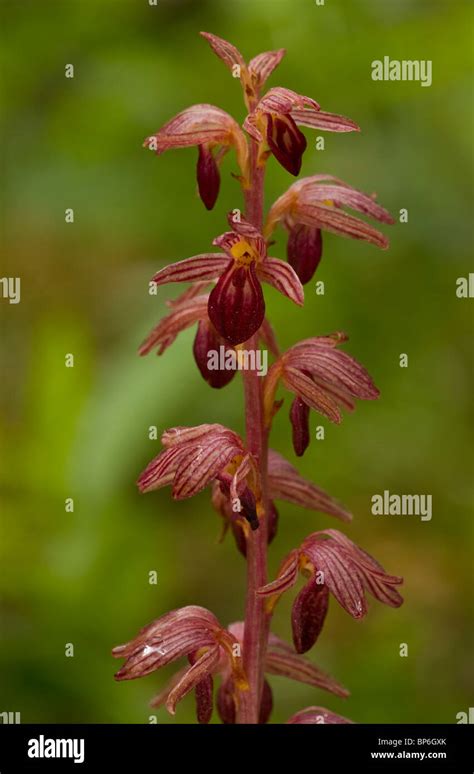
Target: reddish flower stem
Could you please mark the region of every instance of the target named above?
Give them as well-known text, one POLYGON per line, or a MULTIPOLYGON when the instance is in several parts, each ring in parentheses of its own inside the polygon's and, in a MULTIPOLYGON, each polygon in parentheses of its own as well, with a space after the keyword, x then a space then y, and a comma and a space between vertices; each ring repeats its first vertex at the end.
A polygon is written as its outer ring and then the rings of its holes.
MULTIPOLYGON (((264 601, 256 595, 256 589, 265 584, 267 579, 267 521, 268 505, 267 482, 267 433, 264 422, 262 380, 254 370, 243 371, 246 424, 246 443, 248 450, 258 459, 261 477, 263 514, 260 515, 260 524, 257 530, 250 532, 247 542, 247 588, 243 651, 244 666, 249 683, 249 690, 240 693, 237 715, 237 722, 254 724, 258 723, 264 675, 265 656, 268 638, 269 618, 265 612, 264 601)), ((252 140, 250 152, 251 175, 249 189, 245 192, 246 218, 261 231, 263 218, 263 191, 264 167, 257 164, 258 145, 252 140)), ((258 346, 258 336, 254 335, 245 345, 249 350, 256 350, 258 346)))

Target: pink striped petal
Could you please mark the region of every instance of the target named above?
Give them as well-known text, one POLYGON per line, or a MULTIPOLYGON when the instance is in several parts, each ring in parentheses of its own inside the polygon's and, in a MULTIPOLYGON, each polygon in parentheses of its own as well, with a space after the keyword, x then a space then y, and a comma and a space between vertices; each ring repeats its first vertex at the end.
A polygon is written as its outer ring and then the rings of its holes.
POLYGON ((236 47, 227 41, 211 33, 205 32, 200 32, 200 35, 207 41, 214 52, 226 65, 231 71, 236 64, 244 68, 246 67, 245 62, 241 54, 236 47))
POLYGON ((257 594, 264 597, 282 593, 292 587, 296 582, 298 578, 299 564, 299 554, 298 550, 292 550, 282 563, 277 578, 273 581, 258 589, 257 594))
POLYGON ((152 281, 157 285, 162 285, 171 282, 189 282, 209 280, 213 280, 219 277, 229 264, 229 259, 227 255, 215 253, 200 254, 165 267, 155 274, 152 281))
POLYGON ((201 713, 200 722, 208 723, 212 712, 212 673, 219 663, 220 655, 219 646, 215 645, 204 652, 204 653, 185 673, 181 679, 171 690, 166 701, 166 707, 169 713, 173 715, 175 714, 177 703, 192 690, 196 688, 201 698, 201 704, 197 706, 201 713), (209 698, 209 687, 211 692, 210 701, 209 698))
POLYGON ((306 107, 319 112, 320 107, 314 99, 297 93, 292 90, 281 87, 274 87, 267 92, 257 105, 256 111, 264 113, 271 112, 285 114, 296 109, 306 107))
POLYGON ((394 220, 389 212, 375 202, 375 196, 369 196, 331 175, 315 175, 298 180, 281 196, 275 201, 269 212, 265 228, 265 236, 270 234, 279 220, 291 231, 298 223, 313 228, 322 228, 344 236, 365 240, 383 248, 388 247, 388 241, 384 235, 363 221, 340 210, 344 205, 384 223, 393 224, 394 220))
POLYGON ((324 582, 341 606, 355 619, 363 618, 368 613, 364 594, 364 589, 361 579, 354 566, 349 551, 343 547, 333 543, 329 540, 311 539, 311 537, 303 542, 301 549, 310 559, 317 571, 323 573, 324 582))
POLYGON ((276 258, 267 257, 262 263, 258 264, 257 273, 260 279, 271 285, 281 293, 298 305, 302 306, 304 303, 304 291, 301 282, 293 268, 288 264, 281 260, 276 258))
POLYGON ((222 630, 217 620, 207 609, 196 606, 189 606, 172 611, 141 630, 135 639, 126 644, 113 649, 112 655, 117 658, 125 658, 126 662, 114 677, 118 680, 126 680, 144 676, 160 668, 189 653, 216 644, 216 635, 222 630))
POLYGON ((347 390, 344 388, 336 386, 332 383, 318 377, 312 374, 312 378, 314 383, 326 392, 328 396, 332 398, 339 407, 344 409, 349 412, 355 411, 356 403, 347 390))
POLYGON ((306 110, 299 110, 297 109, 290 112, 296 124, 311 128, 320 129, 335 132, 341 132, 360 131, 360 127, 352 120, 340 115, 322 111, 315 112, 306 110))
POLYGON ((250 454, 246 454, 238 466, 232 478, 232 482, 230 486, 230 492, 232 499, 236 499, 242 491, 247 477, 252 470, 256 470, 255 462, 253 460, 250 454))
POLYGON ((137 483, 140 492, 142 493, 156 490, 172 483, 174 478, 177 466, 184 453, 183 448, 172 448, 164 451, 150 462, 140 476, 137 483))
POLYGON ((178 465, 174 480, 172 492, 174 499, 186 499, 196 494, 206 487, 229 462, 236 456, 241 453, 241 447, 234 445, 228 445, 225 437, 217 436, 197 447, 193 447, 187 457, 183 457, 178 465))
POLYGON ((154 696, 152 700, 150 701, 149 706, 153 708, 158 708, 162 706, 166 701, 169 694, 172 689, 181 679, 187 670, 187 667, 184 667, 176 672, 171 678, 165 686, 158 694, 154 696))
POLYGON ((310 205, 330 201, 339 207, 345 206, 369 216, 383 223, 391 224, 395 222, 389 212, 375 201, 375 196, 370 196, 335 178, 325 175, 316 175, 299 180, 293 188, 298 195, 299 203, 310 205))
POLYGON ((205 423, 200 425, 191 427, 179 426, 168 429, 162 435, 161 440, 163 445, 168 448, 186 443, 196 442, 201 439, 205 439, 212 435, 224 436, 227 441, 238 444, 241 443, 239 436, 235 433, 221 424, 215 423, 211 424, 205 423))
POLYGON ((362 549, 351 541, 343 534, 336 530, 328 529, 323 532, 328 535, 339 544, 343 546, 351 553, 354 562, 357 566, 363 582, 367 590, 379 601, 393 607, 398 607, 403 603, 403 599, 394 586, 403 584, 403 578, 387 574, 384 569, 375 559, 362 549))
POLYGON ((256 78, 257 88, 261 88, 274 70, 279 64, 286 53, 285 49, 279 49, 279 50, 264 52, 251 59, 248 67, 251 72, 256 78))
POLYGON ((352 515, 341 505, 320 488, 303 478, 294 467, 277 452, 270 450, 269 455, 268 478, 270 496, 275 499, 281 499, 306 508, 327 513, 347 522, 352 521, 352 515))
POLYGON ((246 239, 257 240, 263 240, 262 236, 259 230, 251 223, 247 219, 240 215, 238 219, 235 216, 234 211, 230 211, 227 216, 228 222, 232 230, 246 239))
POLYGON ((336 349, 331 344, 321 343, 316 339, 307 340, 305 345, 300 344, 289 349, 284 356, 286 366, 303 371, 308 372, 313 376, 346 391, 351 395, 361 399, 372 400, 379 397, 379 392, 375 386, 372 379, 364 367, 344 351, 336 349))
POLYGON ((226 145, 233 144, 240 145, 245 139, 238 124, 229 114, 217 107, 209 104, 197 104, 182 111, 165 124, 158 132, 146 138, 144 142, 144 147, 149 147, 159 154, 169 149, 214 143, 218 143, 226 145))
POLYGON ((245 131, 255 140, 258 142, 263 142, 263 137, 260 131, 257 126, 257 117, 255 113, 250 113, 252 114, 247 115, 242 126, 245 131))
POLYGON ((220 247, 233 257, 232 248, 239 243, 247 243, 252 247, 256 254, 255 258, 265 258, 267 251, 266 243, 259 230, 248 221, 241 214, 237 219, 234 211, 228 212, 227 219, 232 230, 224 233, 213 240, 213 244, 220 247))
POLYGON ((315 204, 309 205, 301 204, 294 209, 293 214, 297 221, 306 225, 324 229, 328 231, 342 236, 366 241, 377 246, 382 249, 387 249, 389 245, 387 237, 364 221, 359 219, 333 207, 321 204, 315 204))
POLYGON ((176 298, 166 300, 166 306, 172 309, 198 296, 203 294, 204 290, 208 287, 209 281, 206 280, 194 282, 176 298))
POLYGON ((277 646, 270 644, 266 656, 265 671, 269 674, 278 675, 322 689, 341 697, 347 697, 350 693, 333 678, 317 667, 305 658, 300 655, 281 649, 277 646))
POLYGON ((149 353, 153 348, 157 347, 157 352, 160 356, 172 343, 180 332, 202 320, 207 318, 208 295, 202 295, 190 299, 174 306, 173 311, 162 319, 156 327, 152 330, 139 349, 139 354, 143 356, 149 353))
POLYGON ((304 400, 309 406, 328 418, 331 421, 337 424, 341 422, 341 416, 337 404, 319 387, 307 376, 298 369, 285 365, 282 374, 282 380, 286 388, 293 392, 304 400))
POLYGON ((165 450, 152 460, 138 479, 139 491, 146 492, 157 489, 167 484, 173 483, 173 498, 178 499, 185 499, 200 491, 218 475, 234 457, 241 457, 244 453, 242 442, 238 435, 219 424, 210 425, 206 424, 191 428, 181 427, 172 428, 163 434, 162 439, 165 450))

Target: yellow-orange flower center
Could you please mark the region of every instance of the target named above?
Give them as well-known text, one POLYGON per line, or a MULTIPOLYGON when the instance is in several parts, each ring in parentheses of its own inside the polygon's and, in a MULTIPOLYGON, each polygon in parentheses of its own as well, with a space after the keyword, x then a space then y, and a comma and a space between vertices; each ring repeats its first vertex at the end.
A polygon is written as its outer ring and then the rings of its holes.
POLYGON ((259 256, 256 250, 245 240, 240 240, 230 250, 232 256, 236 264, 240 266, 249 266, 252 262, 256 262, 259 260, 259 256))

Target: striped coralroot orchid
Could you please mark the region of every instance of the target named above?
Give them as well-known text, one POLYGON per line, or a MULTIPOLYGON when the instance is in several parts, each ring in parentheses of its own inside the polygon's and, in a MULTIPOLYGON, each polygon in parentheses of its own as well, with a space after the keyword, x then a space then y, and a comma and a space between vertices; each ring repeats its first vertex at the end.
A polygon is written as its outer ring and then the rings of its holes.
POLYGON ((268 238, 279 221, 288 230, 287 257, 304 285, 311 280, 322 257, 322 229, 343 236, 366 241, 384 249, 388 248, 388 240, 382 233, 359 218, 348 214, 343 210, 344 206, 366 215, 382 223, 393 224, 394 220, 388 212, 374 201, 374 197, 369 196, 357 190, 340 180, 328 175, 316 175, 297 181, 276 201, 269 211, 264 232, 268 238))
MULTIPOLYGON (((162 451, 151 461, 137 480, 140 492, 149 492, 170 485, 174 500, 188 499, 208 488, 211 504, 223 523, 223 535, 230 530, 248 568, 244 621, 222 625, 210 610, 192 605, 165 614, 140 631, 133 640, 112 650, 115 657, 126 659, 115 679, 126 680, 145 676, 182 658, 186 661, 150 704, 175 713, 178 702, 191 691, 195 694, 197 719, 201 724, 211 721, 214 705, 223 724, 266 723, 274 705, 268 676, 283 676, 344 698, 348 691, 303 655, 314 646, 326 621, 330 594, 356 620, 367 613, 366 591, 385 604, 397 608, 403 601, 397 589, 403 579, 387 574, 375 560, 338 530, 328 529, 312 533, 283 559, 275 581, 267 578, 267 551, 278 529, 277 500, 321 512, 348 524, 353 517, 347 509, 318 486, 302 477, 291 463, 268 445, 273 419, 284 401, 276 395, 280 386, 294 394, 289 412, 295 453, 301 457, 310 443, 310 409, 316 410, 332 422, 341 423, 341 410, 354 411, 357 400, 374 400, 380 395, 366 369, 341 348, 348 338, 342 333, 307 338, 281 353, 272 326, 266 317, 263 285, 269 284, 300 307, 304 302, 303 285, 310 281, 321 259, 323 230, 388 248, 387 237, 360 217, 347 213, 345 207, 386 225, 394 222, 389 213, 368 196, 330 175, 313 175, 293 183, 263 215, 263 189, 266 166, 272 156, 292 175, 298 176, 307 142, 300 126, 336 132, 360 131, 348 117, 323 111, 314 99, 277 86, 262 94, 265 83, 286 53, 281 49, 256 55, 248 64, 234 45, 210 33, 201 33, 214 52, 241 83, 247 114, 242 126, 218 107, 200 103, 181 112, 144 143, 158 154, 174 148, 197 146, 197 189, 206 209, 213 209, 219 193, 221 163, 230 148, 235 151, 238 170, 232 175, 241 186, 245 210, 234 209, 227 217, 229 230, 214 239, 215 252, 203 252, 161 269, 152 278, 157 288, 169 283, 189 283, 188 288, 168 304, 169 311, 142 343, 139 354, 164 353, 181 331, 196 325, 193 354, 202 377, 212 388, 225 388, 236 372, 210 366, 209 355, 219 350, 237 361, 242 372, 245 409, 245 438, 219 423, 169 429, 162 434, 162 451), (293 646, 286 643, 270 630, 274 608, 281 595, 296 584, 300 571, 307 580, 294 601, 292 611, 293 646), (267 254, 273 233, 279 223, 288 231, 287 262, 267 254), (245 360, 246 353, 259 354, 261 346, 274 357, 267 374, 260 374, 255 361, 245 360)), ((310 706, 289 717, 288 724, 347 723, 353 722, 321 706, 310 706)))
POLYGON ((334 423, 341 423, 341 407, 351 412, 355 407, 354 398, 369 400, 378 398, 379 392, 366 370, 354 359, 336 347, 348 339, 344 333, 336 333, 331 336, 317 337, 299 342, 278 358, 269 371, 265 381, 264 392, 264 404, 268 424, 280 406, 274 400, 279 381, 288 390, 296 395, 290 410, 290 419, 293 430, 293 443, 295 452, 299 457, 304 453, 309 443, 309 409, 313 408, 334 423))
POLYGON ((399 577, 388 575, 374 559, 337 530, 330 529, 308 535, 298 549, 291 551, 282 563, 276 580, 258 590, 257 594, 268 598, 267 608, 272 611, 280 596, 297 582, 299 571, 309 579, 295 600, 292 613, 293 639, 297 652, 302 653, 310 649, 321 632, 327 612, 329 592, 333 595, 342 607, 355 619, 363 618, 367 612, 365 592, 369 592, 379 601, 393 607, 399 607, 403 600, 396 588, 403 581, 399 577))

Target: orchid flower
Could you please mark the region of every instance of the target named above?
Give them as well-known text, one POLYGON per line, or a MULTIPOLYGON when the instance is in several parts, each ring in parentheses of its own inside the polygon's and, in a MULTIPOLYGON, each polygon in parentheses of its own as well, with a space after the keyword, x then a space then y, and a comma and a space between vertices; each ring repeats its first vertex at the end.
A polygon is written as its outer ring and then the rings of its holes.
MULTIPOLYGON (((195 691, 197 720, 201 723, 208 723, 212 716, 214 705, 214 682, 216 677, 221 678, 216 700, 217 709, 223 724, 234 724, 241 692, 247 690, 247 679, 242 667, 241 651, 244 633, 244 622, 235 622, 225 630, 208 610, 193 605, 171 612, 146 627, 130 643, 114 648, 113 655, 117 658, 126 658, 125 663, 115 676, 118 681, 133 679, 147 675, 183 657, 187 657, 190 665, 180 669, 167 684, 150 702, 150 707, 157 708, 164 705, 171 714, 175 714, 177 705, 189 692, 195 691)), ((270 634, 264 672, 268 675, 281 676, 326 691, 345 699, 349 692, 333 678, 304 657, 295 653, 289 645, 275 635, 270 634)), ((272 689, 265 679, 259 721, 266 724, 270 716, 273 704, 272 689)))
POLYGON ((355 407, 354 398, 373 400, 379 397, 379 393, 367 371, 353 358, 336 347, 347 340, 347 336, 341 332, 329 336, 312 338, 299 342, 280 356, 272 366, 267 375, 265 382, 264 398, 267 421, 269 423, 279 404, 275 404, 275 394, 279 383, 296 395, 290 410, 290 419, 293 431, 293 446, 298 457, 304 453, 309 443, 309 409, 313 408, 334 423, 340 423, 341 417, 340 407, 352 412, 355 407))
POLYGON ((402 584, 402 578, 388 575, 374 559, 337 530, 328 529, 309 535, 299 547, 290 552, 281 564, 276 580, 257 590, 260 595, 269 598, 269 609, 273 609, 281 594, 293 586, 297 582, 299 571, 309 579, 294 601, 292 615, 293 638, 297 652, 302 653, 310 649, 316 641, 322 629, 327 612, 329 592, 333 595, 342 607, 355 619, 362 619, 367 613, 365 594, 366 590, 384 604, 398 608, 404 601, 394 586, 402 584))
POLYGON ((197 180, 200 197, 208 210, 213 209, 218 196, 220 185, 219 163, 231 147, 235 149, 238 163, 242 176, 247 175, 247 144, 241 128, 229 114, 217 107, 207 104, 197 104, 181 112, 163 126, 159 131, 145 139, 143 145, 153 151, 158 155, 169 149, 198 146, 197 180))
MULTIPOLYGON (((179 333, 197 324, 197 330, 193 346, 194 359, 203 378, 212 388, 221 388, 227 385, 235 376, 236 370, 210 369, 208 360, 209 352, 216 351, 222 346, 225 352, 234 351, 238 358, 238 349, 231 345, 217 332, 210 319, 208 313, 209 294, 204 294, 200 291, 209 284, 205 282, 196 282, 183 294, 173 301, 166 303, 172 310, 153 329, 139 348, 139 353, 143 356, 156 349, 158 355, 162 355, 174 341, 179 333)), ((264 320, 259 330, 259 340, 274 354, 278 355, 278 349, 271 326, 268 320, 264 320)))
POLYGON ((208 315, 217 333, 228 343, 234 345, 247 341, 263 324, 265 313, 265 303, 261 284, 262 280, 271 285, 298 305, 303 305, 304 297, 301 283, 293 269, 283 261, 267 256, 266 244, 259 231, 243 218, 237 219, 232 212, 228 217, 232 230, 214 239, 213 244, 222 249, 224 253, 209 253, 197 255, 166 267, 155 274, 152 281, 158 286, 171 282, 200 282, 218 280, 208 298, 208 315))
POLYGON ((383 234, 362 220, 346 213, 342 208, 346 206, 383 223, 391 224, 395 222, 387 210, 376 203, 373 196, 368 196, 338 179, 328 175, 314 175, 295 182, 273 205, 268 214, 264 232, 267 237, 271 235, 278 222, 282 223, 289 233, 287 248, 288 260, 304 285, 311 280, 322 257, 322 229, 347 237, 364 240, 383 249, 388 248, 388 240, 383 234))
POLYGON ((211 33, 201 32, 201 36, 206 39, 213 50, 231 71, 234 77, 239 77, 243 89, 245 102, 249 110, 254 106, 259 96, 262 87, 275 68, 279 65, 286 52, 282 49, 262 53, 253 58, 247 65, 240 51, 231 43, 211 33))
POLYGON ((281 61, 286 52, 282 49, 263 53, 253 58, 247 66, 243 57, 236 47, 215 35, 208 33, 201 33, 218 57, 222 59, 234 75, 238 75, 243 86, 245 99, 249 112, 243 126, 250 136, 259 143, 259 157, 262 162, 270 151, 285 169, 295 176, 299 174, 303 155, 307 145, 306 139, 297 125, 337 132, 359 131, 357 124, 349 119, 332 113, 321 112, 319 104, 312 98, 299 94, 289 89, 278 87, 271 89, 259 100, 260 90, 269 76, 281 61))
POLYGON ((113 657, 127 659, 115 676, 116 680, 129 680, 144 676, 184 656, 189 658, 191 665, 180 673, 166 697, 166 705, 169 712, 174 714, 178 702, 194 688, 196 692, 198 719, 202 722, 208 722, 212 709, 212 676, 217 667, 225 665, 240 690, 248 690, 248 684, 243 668, 237 640, 232 634, 221 626, 213 614, 204 608, 196 606, 189 606, 171 612, 144 628, 132 641, 113 649, 113 657))
MULTIPOLYGON (((212 241, 217 251, 200 253, 156 271, 152 281, 157 288, 170 283, 190 283, 168 306, 169 310, 141 344, 140 354, 165 352, 183 329, 197 326, 192 352, 202 377, 214 389, 226 386, 236 372, 210 368, 209 353, 221 349, 238 357, 264 346, 274 358, 265 377, 250 361, 242 370, 245 410, 245 438, 220 423, 173 427, 162 434, 162 449, 139 476, 138 489, 145 494, 169 485, 175 501, 189 498, 209 488, 211 504, 222 520, 224 533, 230 529, 247 566, 245 620, 227 625, 204 607, 189 605, 164 615, 140 631, 133 640, 112 650, 114 657, 126 659, 115 677, 119 681, 142 677, 182 658, 185 662, 151 702, 154 707, 164 706, 173 715, 181 698, 194 690, 198 723, 209 723, 215 704, 221 720, 227 724, 255 724, 268 722, 273 704, 271 680, 283 676, 342 697, 349 695, 346 689, 302 655, 315 644, 326 620, 330 594, 353 618, 362 619, 367 611, 366 592, 393 608, 403 603, 397 588, 403 579, 387 574, 379 563, 338 530, 325 529, 313 532, 283 559, 275 581, 268 582, 267 551, 277 533, 281 501, 350 523, 352 514, 319 486, 303 478, 294 466, 268 444, 274 418, 283 401, 276 396, 280 385, 294 394, 289 412, 295 454, 300 457, 310 444, 309 415, 312 408, 336 424, 341 423, 343 409, 353 411, 357 399, 373 400, 380 395, 364 366, 338 347, 347 340, 347 335, 311 336, 281 352, 272 326, 267 317, 262 283, 269 284, 300 307, 304 304, 303 284, 310 281, 322 257, 322 230, 369 242, 384 249, 389 245, 385 235, 362 219, 346 212, 345 207, 384 224, 393 224, 393 218, 374 199, 330 175, 312 175, 292 184, 264 214, 264 180, 267 162, 272 154, 289 173, 298 175, 307 143, 300 126, 336 132, 358 132, 357 124, 344 116, 323 111, 314 99, 278 85, 263 93, 264 85, 284 56, 284 49, 262 52, 247 62, 235 45, 211 33, 200 33, 241 85, 247 114, 241 126, 221 108, 203 103, 186 108, 143 143, 158 154, 173 148, 197 146, 197 189, 206 209, 213 209, 219 193, 221 160, 230 149, 235 150, 244 209, 234 208, 227 218, 229 229, 212 241), (292 605, 292 647, 271 631, 273 611, 280 596, 296 584, 300 571, 307 579, 292 605), (287 261, 269 255, 273 232, 279 223, 288 231, 287 261), (214 697, 214 680, 220 681, 214 697)), ((353 722, 321 706, 310 706, 289 717, 288 724, 343 724, 353 722)))
POLYGON ((173 497, 178 500, 192 497, 213 481, 219 481, 232 501, 234 506, 238 506, 254 529, 258 528, 257 503, 260 497, 260 486, 258 469, 252 455, 247 453, 240 437, 234 432, 219 424, 207 424, 194 427, 175 427, 164 432, 161 439, 165 450, 150 462, 139 478, 138 485, 141 492, 149 492, 171 484, 173 497))

